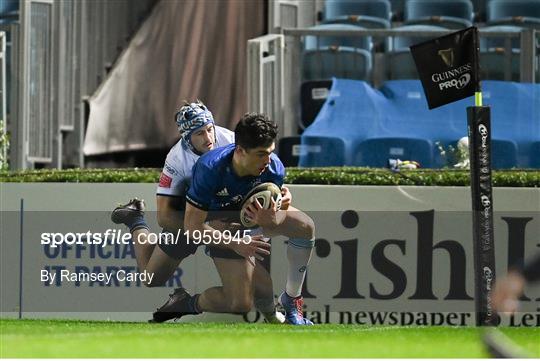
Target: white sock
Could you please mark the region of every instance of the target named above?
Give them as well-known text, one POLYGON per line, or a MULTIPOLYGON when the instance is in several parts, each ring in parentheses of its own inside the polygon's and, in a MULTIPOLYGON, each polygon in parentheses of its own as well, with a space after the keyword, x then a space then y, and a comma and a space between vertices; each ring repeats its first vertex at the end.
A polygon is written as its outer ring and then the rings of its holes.
POLYGON ((289 296, 294 298, 301 295, 302 287, 306 273, 306 269, 310 261, 313 249, 314 248, 302 248, 292 245, 290 241, 287 248, 288 267, 288 271, 286 287, 286 291, 289 296))

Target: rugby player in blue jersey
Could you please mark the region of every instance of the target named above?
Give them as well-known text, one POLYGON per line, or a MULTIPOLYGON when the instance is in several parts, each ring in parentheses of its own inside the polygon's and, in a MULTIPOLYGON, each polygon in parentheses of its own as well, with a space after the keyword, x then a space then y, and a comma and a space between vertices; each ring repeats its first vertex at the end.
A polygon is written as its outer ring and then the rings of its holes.
MULTIPOLYGON (((234 133, 227 129, 215 125, 212 114, 202 102, 185 103, 176 114, 175 119, 182 138, 173 146, 167 156, 157 189, 157 216, 159 225, 167 232, 171 232, 176 235, 179 228, 183 231, 183 222, 185 206, 185 194, 191 182, 192 167, 201 155, 216 147, 234 143, 234 133)), ((145 285, 150 287, 161 286, 170 278, 182 260, 196 252, 198 246, 192 242, 188 244, 187 238, 176 244, 159 243, 158 247, 147 242, 149 228, 144 217, 144 203, 140 200, 134 199, 129 202, 116 208, 111 215, 113 223, 122 223, 129 227, 134 243, 137 264, 140 269, 154 274, 153 282, 145 285)), ((269 272, 258 262, 253 272, 253 293, 255 305, 268 322, 277 323, 282 321, 283 315, 275 311, 272 284, 269 272)), ((183 288, 177 288, 168 301, 153 314, 153 321, 161 322, 184 315, 178 313, 178 303, 184 304, 188 295, 183 288)), ((234 297, 223 297, 223 292, 218 291, 212 302, 224 312, 238 312, 240 308, 245 311, 247 307, 239 307, 238 297, 234 293, 237 281, 233 279, 226 285, 233 289, 226 294, 234 294, 234 297)), ((258 253, 268 254, 269 244, 259 241, 255 241, 250 244, 235 244, 222 247, 229 247, 249 258, 254 256, 261 257, 258 253)), ((218 271, 222 279, 236 275, 235 262, 219 262, 218 271)), ((283 194, 285 203, 289 204, 291 200, 290 193, 285 187, 283 194)), ((230 228, 229 224, 213 222, 214 226, 224 229, 230 228)))
MULTIPOLYGON (((243 116, 235 128, 235 143, 209 151, 200 157, 193 168, 192 183, 186 195, 187 200, 184 225, 189 237, 206 233, 214 235, 214 242, 235 244, 242 243, 231 240, 228 234, 222 233, 215 239, 215 230, 207 221, 211 218, 220 216, 220 212, 233 211, 238 215, 243 199, 252 188, 264 182, 271 182, 281 187, 284 181, 285 171, 283 164, 274 153, 277 125, 263 114, 250 113, 243 116)), ((269 209, 264 209, 256 202, 249 206, 247 216, 262 228, 264 236, 281 235, 289 237, 287 252, 288 264, 288 273, 285 291, 279 296, 279 301, 285 309, 287 322, 295 325, 312 325, 311 321, 303 317, 302 309, 303 303, 301 292, 306 270, 309 263, 314 245, 314 224, 311 218, 301 211, 292 207, 278 211, 275 201, 269 209)), ((238 311, 243 312, 251 308, 253 265, 245 258, 242 250, 233 250, 220 247, 209 247, 208 251, 219 270, 221 262, 234 263, 237 273, 222 277, 223 289, 210 288, 199 295, 191 297, 189 312, 225 312, 212 302, 219 296, 237 299, 238 311), (234 280, 244 282, 236 282, 234 287, 227 286, 234 280), (223 293, 229 289, 233 294, 223 293)))

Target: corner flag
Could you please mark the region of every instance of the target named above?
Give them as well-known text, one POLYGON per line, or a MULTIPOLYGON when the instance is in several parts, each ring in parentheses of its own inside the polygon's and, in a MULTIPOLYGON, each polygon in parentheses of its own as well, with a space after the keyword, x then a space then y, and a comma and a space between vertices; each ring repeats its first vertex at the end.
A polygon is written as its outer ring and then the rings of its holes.
POLYGON ((431 40, 414 45, 410 47, 428 103, 429 110, 473 95, 480 90, 478 52, 478 31, 476 27, 471 27, 431 40))
POLYGON ((430 109, 444 105, 470 96, 475 95, 475 106, 467 108, 469 147, 472 211, 474 263, 476 324, 480 326, 495 326, 500 321, 492 306, 491 294, 495 280, 495 271, 493 209, 491 171, 491 132, 490 107, 482 106, 482 97, 480 89, 478 50, 478 31, 475 26, 437 38, 410 47, 430 109))

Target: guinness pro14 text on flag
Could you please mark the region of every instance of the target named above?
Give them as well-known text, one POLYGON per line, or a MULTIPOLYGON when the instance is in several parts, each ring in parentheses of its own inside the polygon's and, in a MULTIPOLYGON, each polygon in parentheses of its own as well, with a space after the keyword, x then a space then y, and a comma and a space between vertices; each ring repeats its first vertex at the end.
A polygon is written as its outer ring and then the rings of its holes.
POLYGON ((470 27, 460 31, 418 44, 410 47, 428 103, 429 110, 473 95, 475 91, 479 91, 478 50, 478 36, 476 27, 470 27))

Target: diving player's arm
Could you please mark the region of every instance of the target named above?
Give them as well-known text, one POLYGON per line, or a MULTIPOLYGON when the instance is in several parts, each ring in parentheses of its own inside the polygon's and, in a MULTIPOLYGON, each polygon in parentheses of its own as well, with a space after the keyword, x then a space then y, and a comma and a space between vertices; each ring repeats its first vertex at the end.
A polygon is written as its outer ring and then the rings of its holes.
POLYGON ((249 238, 250 236, 243 237, 242 239, 234 239, 234 234, 224 232, 220 232, 209 225, 205 223, 208 212, 198 208, 187 202, 184 223, 188 238, 199 243, 200 240, 193 238, 196 236, 200 237, 206 234, 213 236, 218 235, 218 238, 213 238, 211 246, 216 247, 223 248, 232 250, 245 258, 254 265, 253 257, 262 261, 264 255, 269 255, 270 244, 260 240, 261 236, 249 238))
POLYGON ((291 204, 292 202, 292 195, 288 187, 284 186, 281 189, 282 196, 282 200, 281 209, 283 210, 287 210, 291 204))
POLYGON ((260 203, 255 201, 246 207, 246 215, 255 223, 262 227, 266 231, 273 232, 276 228, 280 227, 285 220, 286 216, 286 212, 289 208, 292 200, 292 196, 288 188, 283 186, 285 175, 285 169, 282 163, 276 155, 272 154, 271 156, 272 161, 268 170, 270 177, 269 181, 279 186, 282 192, 282 201, 280 210, 277 209, 277 204, 272 198, 269 209, 264 209, 260 203))

